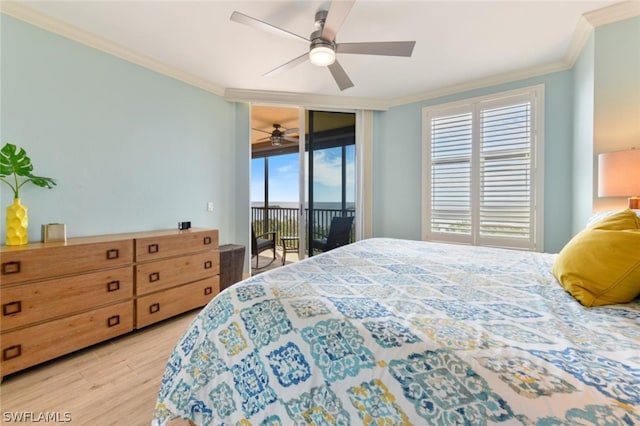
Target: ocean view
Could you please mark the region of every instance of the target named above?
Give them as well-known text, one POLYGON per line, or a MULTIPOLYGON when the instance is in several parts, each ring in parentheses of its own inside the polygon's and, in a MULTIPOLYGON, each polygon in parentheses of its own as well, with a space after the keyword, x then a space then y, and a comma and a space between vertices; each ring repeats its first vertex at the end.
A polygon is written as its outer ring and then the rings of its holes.
MULTIPOLYGON (((262 223, 265 216, 268 217, 270 223, 269 227, 287 235, 294 235, 297 233, 298 213, 299 204, 295 202, 271 202, 268 210, 265 210, 262 202, 252 202, 252 223, 259 225, 258 232, 262 232, 262 223)), ((326 232, 329 228, 331 221, 334 216, 342 216, 341 203, 337 202, 321 202, 316 204, 313 214, 314 229, 318 232, 326 232)), ((347 203, 347 216, 355 216, 355 208, 354 203, 347 203)), ((306 210, 307 216, 310 212, 306 210)))
MULTIPOLYGON (((340 210, 342 207, 340 202, 315 202, 315 210, 340 210)), ((269 203, 269 207, 274 208, 278 207, 281 208, 291 208, 295 209, 299 208, 299 202, 284 202, 272 201, 269 203)), ((260 201, 261 202, 252 202, 251 205, 253 207, 264 207, 264 202, 260 201)), ((347 210, 351 210, 355 209, 355 202, 347 202, 347 210)), ((306 202, 304 207, 307 208, 306 202)))

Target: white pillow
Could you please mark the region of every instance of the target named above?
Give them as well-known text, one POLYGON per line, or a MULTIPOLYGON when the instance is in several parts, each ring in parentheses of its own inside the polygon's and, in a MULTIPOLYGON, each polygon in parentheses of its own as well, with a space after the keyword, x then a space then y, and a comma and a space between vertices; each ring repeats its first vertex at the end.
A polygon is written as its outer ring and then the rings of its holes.
MULTIPOLYGON (((587 223, 586 227, 588 227, 603 219, 612 215, 620 212, 624 210, 624 209, 620 210, 610 210, 597 212, 592 215, 587 223)), ((639 217, 640 217, 640 210, 636 209, 632 209, 633 212, 639 217)))

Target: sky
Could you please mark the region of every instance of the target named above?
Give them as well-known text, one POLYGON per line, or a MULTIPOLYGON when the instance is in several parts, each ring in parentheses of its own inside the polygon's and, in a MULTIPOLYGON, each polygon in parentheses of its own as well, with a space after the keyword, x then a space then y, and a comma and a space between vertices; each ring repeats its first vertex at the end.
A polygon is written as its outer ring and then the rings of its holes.
MULTIPOLYGON (((298 153, 269 157, 269 201, 271 205, 280 202, 297 202, 299 189, 299 156, 298 153)), ((314 196, 316 202, 341 202, 341 148, 332 148, 314 152, 314 175, 315 179, 314 196)), ((264 202, 264 159, 253 159, 251 169, 251 203, 264 202)), ((355 202, 355 145, 347 146, 347 202, 355 202)), ((305 169, 305 182, 308 181, 308 173, 305 169)))

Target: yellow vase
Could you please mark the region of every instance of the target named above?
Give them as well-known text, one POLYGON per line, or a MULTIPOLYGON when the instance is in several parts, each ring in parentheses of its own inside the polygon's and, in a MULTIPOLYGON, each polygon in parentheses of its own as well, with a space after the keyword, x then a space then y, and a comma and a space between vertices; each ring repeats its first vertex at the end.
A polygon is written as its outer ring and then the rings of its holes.
POLYGON ((22 205, 19 198, 14 198, 14 203, 6 208, 6 245, 22 245, 28 243, 28 224, 27 207, 22 205))

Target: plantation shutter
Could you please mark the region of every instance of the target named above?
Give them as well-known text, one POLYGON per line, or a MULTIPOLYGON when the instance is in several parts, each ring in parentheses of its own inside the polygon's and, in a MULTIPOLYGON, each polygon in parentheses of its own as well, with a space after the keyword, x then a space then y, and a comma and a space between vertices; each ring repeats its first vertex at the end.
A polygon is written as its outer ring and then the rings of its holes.
POLYGON ((490 241, 499 238, 509 238, 528 241, 531 235, 532 210, 531 185, 531 104, 528 102, 500 107, 480 110, 480 182, 479 237, 490 241))
POLYGON ((536 102, 537 91, 533 91, 491 98, 483 98, 425 109, 424 117, 423 172, 423 239, 536 250, 540 238, 537 231, 536 160, 536 102))
POLYGON ((472 149, 472 113, 463 113, 434 118, 431 124, 431 138, 433 142, 431 146, 431 229, 435 232, 444 232, 457 234, 462 239, 471 235, 471 171, 472 149))

